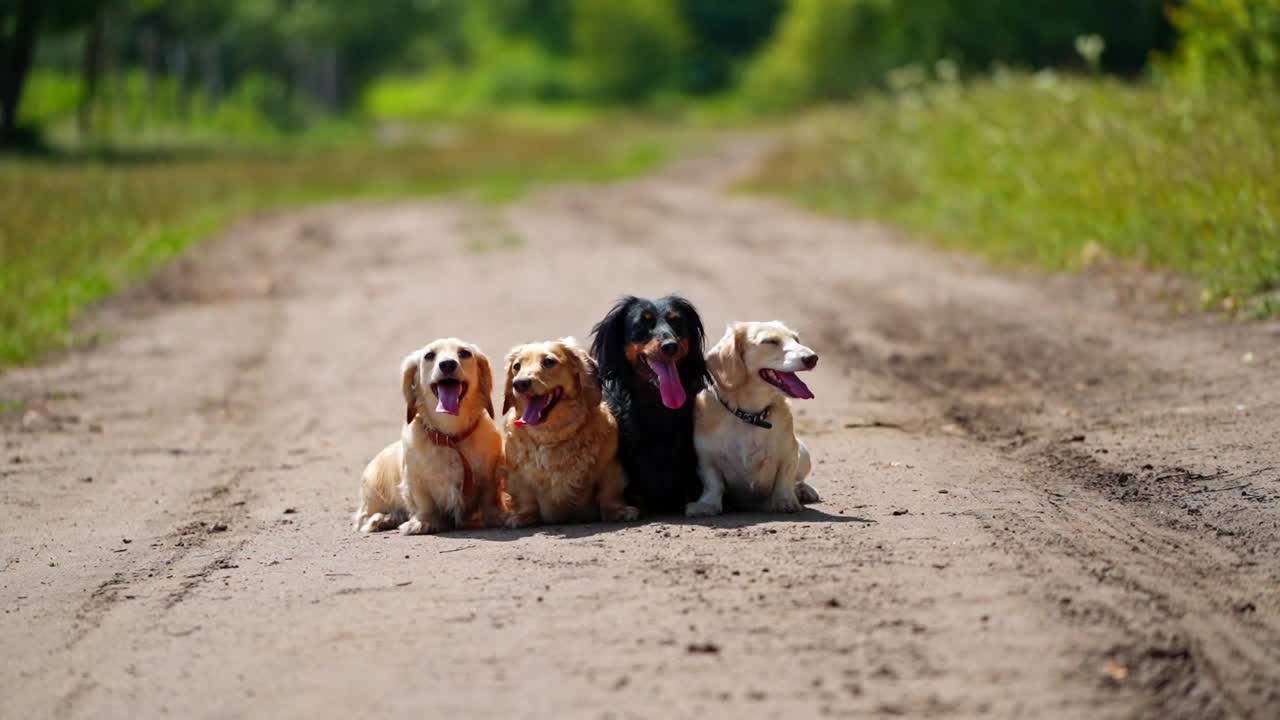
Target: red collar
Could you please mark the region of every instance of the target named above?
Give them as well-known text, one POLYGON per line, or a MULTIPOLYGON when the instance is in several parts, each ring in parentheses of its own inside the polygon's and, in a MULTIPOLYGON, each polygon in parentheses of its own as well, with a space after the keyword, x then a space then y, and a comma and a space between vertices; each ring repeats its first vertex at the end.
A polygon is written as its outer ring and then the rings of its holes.
POLYGON ((456 448, 456 445, 466 440, 478 427, 480 421, 480 417, 467 429, 461 433, 454 435, 447 434, 428 425, 425 418, 420 415, 418 417, 421 422, 424 429, 432 443, 438 446, 456 448))
POLYGON ((473 473, 470 463, 462 452, 458 445, 474 433, 480 422, 480 417, 467 429, 463 432, 455 435, 449 435, 428 425, 425 418, 420 415, 418 417, 427 436, 434 445, 454 449, 462 463, 464 474, 462 492, 464 498, 471 497, 475 492, 473 473))

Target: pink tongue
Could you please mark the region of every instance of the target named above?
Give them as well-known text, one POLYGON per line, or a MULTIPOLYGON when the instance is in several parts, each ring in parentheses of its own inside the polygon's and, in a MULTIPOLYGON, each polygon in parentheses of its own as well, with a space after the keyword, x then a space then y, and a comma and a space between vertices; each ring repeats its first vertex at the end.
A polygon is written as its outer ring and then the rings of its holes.
POLYGON ((536 425, 542 422, 542 412, 549 399, 549 395, 540 395, 529 399, 528 403, 522 417, 516 423, 520 425, 536 425))
POLYGON ((441 383, 436 386, 436 392, 438 399, 438 403, 436 411, 455 416, 459 414, 460 407, 461 385, 453 383, 441 383))
POLYGON ((685 404, 687 396, 679 377, 674 363, 654 360, 649 364, 658 377, 660 393, 664 404, 668 409, 679 409, 685 404))
POLYGON ((795 373, 787 372, 777 372, 776 376, 786 389, 789 394, 798 399, 813 399, 815 396, 807 386, 795 373))

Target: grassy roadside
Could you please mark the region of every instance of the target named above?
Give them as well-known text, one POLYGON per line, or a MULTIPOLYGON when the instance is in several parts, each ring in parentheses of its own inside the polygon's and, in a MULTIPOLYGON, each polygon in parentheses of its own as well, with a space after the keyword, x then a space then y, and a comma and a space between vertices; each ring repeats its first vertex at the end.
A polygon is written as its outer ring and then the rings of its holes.
POLYGON ((1104 80, 1042 76, 1003 75, 973 84, 906 82, 896 94, 817 114, 800 123, 746 186, 751 190, 781 194, 807 206, 840 215, 881 219, 914 230, 950 248, 976 252, 998 263, 1060 270, 1108 260, 1183 273, 1203 282, 1205 304, 1267 316, 1280 313, 1280 115, 1280 109, 1256 100, 1201 102, 1151 86, 1104 80))
POLYGON ((70 324, 85 306, 118 290, 233 220, 266 209, 338 199, 405 197, 453 191, 468 191, 489 202, 509 201, 536 183, 560 181, 603 181, 641 173, 664 159, 674 135, 665 128, 636 121, 599 121, 538 127, 506 123, 458 125, 429 129, 406 127, 390 132, 396 139, 377 142, 365 137, 281 146, 210 150, 140 150, 108 156, 42 159, 0 158, 0 367, 28 361, 70 342, 70 324))

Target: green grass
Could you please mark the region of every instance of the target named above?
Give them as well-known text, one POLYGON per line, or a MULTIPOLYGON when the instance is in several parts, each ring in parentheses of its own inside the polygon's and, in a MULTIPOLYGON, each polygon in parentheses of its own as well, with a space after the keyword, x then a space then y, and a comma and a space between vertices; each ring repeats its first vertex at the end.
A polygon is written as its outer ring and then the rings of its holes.
POLYGON ((568 127, 517 127, 503 123, 427 128, 408 126, 381 132, 396 139, 379 143, 348 131, 314 141, 267 147, 168 151, 157 149, 84 157, 34 159, 0 158, 0 366, 30 361, 70 343, 72 322, 88 304, 112 294, 235 219, 267 209, 339 199, 404 197, 463 190, 490 204, 514 199, 536 183, 560 181, 604 181, 644 172, 665 158, 673 135, 662 127, 631 121, 599 122, 568 127))
POLYGON ((949 248, 976 252, 1000 264, 1060 270, 1106 261, 1183 273, 1204 283, 1204 303, 1261 314, 1277 312, 1275 292, 1280 286, 1280 107, 1257 100, 1223 98, 1197 101, 1172 89, 1112 80, 1002 74, 973 84, 904 82, 897 93, 816 114, 799 123, 746 187, 781 194, 816 209, 841 215, 878 219, 905 226, 949 248))

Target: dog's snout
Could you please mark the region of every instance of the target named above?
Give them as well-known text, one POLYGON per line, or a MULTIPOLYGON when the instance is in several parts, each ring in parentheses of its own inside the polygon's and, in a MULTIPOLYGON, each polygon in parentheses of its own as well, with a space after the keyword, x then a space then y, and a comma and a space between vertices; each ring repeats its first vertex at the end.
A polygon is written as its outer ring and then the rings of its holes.
POLYGON ((513 387, 516 392, 524 393, 528 391, 531 386, 531 380, 527 379, 519 379, 514 381, 513 382, 513 387))
POLYGON ((678 341, 671 339, 662 342, 661 347, 663 353, 669 356, 673 356, 676 355, 679 349, 678 341))
POLYGON ((445 373, 453 373, 458 367, 458 362, 454 359, 444 359, 439 362, 438 366, 441 371, 445 373))
POLYGON ((818 364, 819 359, 818 355, 814 354, 810 354, 803 357, 802 361, 807 368, 812 369, 818 364))

